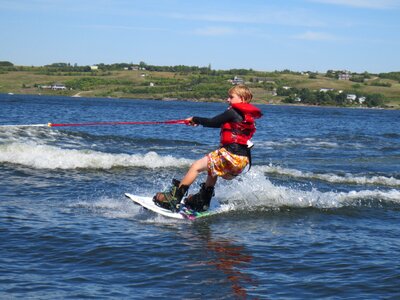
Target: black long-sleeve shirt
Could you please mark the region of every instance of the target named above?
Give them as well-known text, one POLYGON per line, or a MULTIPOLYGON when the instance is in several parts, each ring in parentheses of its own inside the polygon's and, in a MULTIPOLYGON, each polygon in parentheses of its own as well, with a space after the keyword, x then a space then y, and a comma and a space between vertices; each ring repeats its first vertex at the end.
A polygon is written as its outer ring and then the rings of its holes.
POLYGON ((243 121, 243 118, 235 109, 231 108, 232 109, 228 109, 224 112, 211 118, 196 117, 196 116, 192 119, 195 124, 197 124, 201 125, 205 127, 219 128, 220 127, 225 123, 230 122, 239 122, 243 121))
MULTIPOLYGON (((233 122, 242 122, 244 118, 242 116, 239 112, 232 108, 222 113, 211 118, 206 118, 194 116, 192 119, 193 123, 206 127, 215 128, 220 128, 224 123, 233 122)), ((234 143, 228 145, 224 145, 224 148, 231 152, 231 153, 243 156, 250 156, 250 150, 247 146, 234 143)))

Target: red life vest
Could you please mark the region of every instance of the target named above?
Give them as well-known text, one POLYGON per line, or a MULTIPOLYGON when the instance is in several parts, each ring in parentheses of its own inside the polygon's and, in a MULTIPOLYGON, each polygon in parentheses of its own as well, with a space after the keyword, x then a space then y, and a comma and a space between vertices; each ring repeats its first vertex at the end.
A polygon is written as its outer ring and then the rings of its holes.
POLYGON ((230 109, 235 109, 240 113, 243 118, 243 122, 231 122, 225 123, 221 126, 221 130, 220 143, 224 145, 235 143, 243 145, 247 145, 247 141, 251 139, 254 134, 256 130, 255 123, 254 119, 260 118, 262 115, 261 111, 256 107, 248 103, 238 103, 236 104, 232 104, 230 109))

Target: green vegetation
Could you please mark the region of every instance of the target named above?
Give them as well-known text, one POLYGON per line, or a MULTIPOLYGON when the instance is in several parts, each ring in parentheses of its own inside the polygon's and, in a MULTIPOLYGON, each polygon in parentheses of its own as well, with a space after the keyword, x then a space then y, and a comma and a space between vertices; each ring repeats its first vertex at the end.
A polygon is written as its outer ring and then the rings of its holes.
POLYGON ((201 101, 218 101, 226 98, 228 89, 234 84, 245 83, 253 90, 255 102, 261 103, 286 103, 302 105, 326 105, 356 107, 369 107, 400 108, 400 72, 395 72, 376 74, 329 70, 324 74, 313 72, 295 72, 288 70, 269 72, 262 72, 249 69, 214 70, 209 66, 205 67, 189 66, 155 66, 140 62, 139 64, 127 63, 105 64, 101 63, 94 66, 80 66, 67 63, 57 63, 39 67, 17 66, 7 61, 0 61, 0 93, 15 93, 99 97, 112 97, 158 99, 175 99, 201 101))
POLYGON ((0 67, 11 67, 14 65, 10 62, 6 61, 0 61, 0 67))
MULTIPOLYGON (((300 102, 304 104, 315 105, 347 106, 352 106, 357 103, 369 107, 384 107, 384 96, 381 94, 369 94, 366 96, 358 94, 360 93, 353 94, 346 94, 342 92, 340 93, 333 91, 312 91, 308 89, 290 89, 289 91, 285 91, 284 94, 288 96, 282 101, 285 103, 295 103, 300 102), (350 95, 350 97, 346 96, 350 95)), ((277 90, 281 92, 283 91, 277 90)))

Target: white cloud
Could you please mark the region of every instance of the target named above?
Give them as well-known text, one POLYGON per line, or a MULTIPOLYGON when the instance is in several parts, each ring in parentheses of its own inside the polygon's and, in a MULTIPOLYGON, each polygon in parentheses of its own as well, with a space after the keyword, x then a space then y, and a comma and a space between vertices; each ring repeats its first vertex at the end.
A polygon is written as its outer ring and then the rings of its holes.
POLYGON ((232 28, 226 27, 202 27, 204 28, 199 28, 195 30, 194 29, 194 33, 198 35, 209 36, 217 36, 230 35, 234 34, 234 30, 232 28))
POLYGON ((310 16, 308 12, 301 9, 297 10, 278 10, 266 12, 231 12, 223 12, 219 14, 183 13, 165 13, 163 16, 174 19, 211 22, 220 23, 245 24, 270 24, 292 26, 307 26, 309 27, 324 26, 325 22, 321 21, 315 16, 310 16))
POLYGON ((137 31, 168 31, 168 29, 167 28, 155 27, 133 26, 115 25, 102 25, 96 24, 98 25, 80 25, 78 26, 72 25, 72 27, 82 28, 100 30, 118 30, 137 31))
POLYGON ((327 33, 307 31, 298 35, 293 36, 294 39, 304 40, 315 41, 331 41, 338 40, 338 38, 334 37, 334 36, 327 33))
POLYGON ((378 9, 384 9, 399 8, 400 6, 400 5, 399 1, 395 0, 308 0, 312 2, 331 4, 335 5, 339 5, 348 6, 363 8, 378 9))

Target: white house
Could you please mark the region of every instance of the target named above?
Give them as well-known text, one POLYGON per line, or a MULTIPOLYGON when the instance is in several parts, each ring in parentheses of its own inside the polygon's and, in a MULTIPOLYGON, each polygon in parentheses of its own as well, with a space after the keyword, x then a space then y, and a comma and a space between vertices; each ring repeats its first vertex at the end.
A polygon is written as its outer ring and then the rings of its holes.
POLYGON ((335 90, 332 88, 322 88, 321 87, 320 92, 324 92, 333 91, 335 90))
POLYGON ((242 84, 244 84, 244 80, 241 78, 237 76, 235 76, 233 80, 230 80, 231 83, 235 85, 242 84))
POLYGON ((338 74, 338 79, 341 80, 350 80, 351 76, 352 77, 349 71, 343 71, 342 73, 338 74))
POLYGON ((360 104, 362 104, 366 101, 366 97, 362 96, 363 97, 359 97, 358 100, 360 104))
POLYGON ((53 84, 51 87, 52 90, 65 90, 67 89, 65 85, 64 84, 56 83, 57 84, 53 84))
POLYGON ((356 100, 357 98, 358 97, 354 94, 347 94, 346 97, 347 100, 351 101, 351 102, 356 100))

